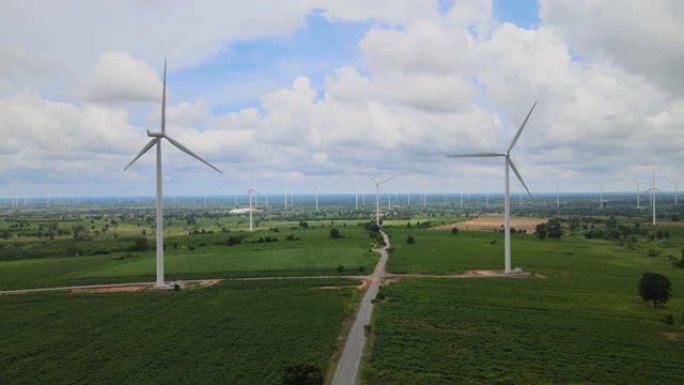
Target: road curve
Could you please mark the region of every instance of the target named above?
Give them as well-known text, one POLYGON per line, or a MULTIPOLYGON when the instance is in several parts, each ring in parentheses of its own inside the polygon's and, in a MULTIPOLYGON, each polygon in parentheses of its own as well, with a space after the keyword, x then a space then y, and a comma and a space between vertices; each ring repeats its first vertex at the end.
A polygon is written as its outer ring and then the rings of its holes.
POLYGON ((366 340, 365 331, 364 327, 370 323, 373 310, 373 303, 371 302, 376 296, 383 277, 385 273, 385 267, 388 257, 388 252, 387 250, 390 246, 389 237, 381 230, 386 246, 377 250, 380 254, 380 258, 370 278, 370 283, 362 299, 356 318, 347 338, 342 353, 338 362, 336 368, 331 385, 355 385, 357 382, 360 365, 366 340))

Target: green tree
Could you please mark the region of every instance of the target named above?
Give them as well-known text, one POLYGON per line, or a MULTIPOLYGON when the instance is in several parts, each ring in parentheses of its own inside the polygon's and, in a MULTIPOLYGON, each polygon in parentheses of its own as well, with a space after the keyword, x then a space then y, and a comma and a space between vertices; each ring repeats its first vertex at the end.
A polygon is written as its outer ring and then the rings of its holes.
POLYGON ((310 364, 293 364, 286 367, 282 375, 281 380, 281 385, 322 385, 324 382, 324 378, 321 370, 318 368, 310 364))
POLYGON ((330 238, 334 239, 338 239, 342 238, 342 236, 337 228, 332 228, 329 232, 329 234, 330 238))
POLYGON ((142 237, 135 239, 133 246, 131 247, 131 251, 138 251, 143 252, 148 250, 149 248, 149 244, 147 238, 143 237, 142 237))
POLYGON ((409 244, 413 244, 415 243, 415 239, 413 235, 408 235, 406 239, 406 243, 409 244))
POLYGON ((671 295, 671 281, 665 276, 657 273, 645 272, 640 278, 638 284, 638 293, 643 301, 652 301, 655 308, 658 303, 666 303, 669 299, 671 295))

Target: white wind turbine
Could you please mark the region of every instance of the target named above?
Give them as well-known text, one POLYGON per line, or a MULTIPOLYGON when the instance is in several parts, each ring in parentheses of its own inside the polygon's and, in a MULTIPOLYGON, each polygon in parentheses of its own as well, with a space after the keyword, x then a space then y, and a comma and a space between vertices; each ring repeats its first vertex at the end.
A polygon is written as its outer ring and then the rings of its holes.
POLYGON ((600 186, 600 208, 603 208, 604 206, 604 184, 602 183, 595 183, 595 184, 600 186))
POLYGON ((394 177, 391 177, 386 179, 379 182, 372 178, 371 179, 376 186, 376 223, 379 227, 380 225, 379 219, 380 217, 380 212, 379 193, 380 185, 381 185, 391 180, 394 177))
POLYGON ((638 181, 634 180, 633 181, 636 186, 636 208, 639 209, 640 209, 640 184, 638 181))
POLYGON ((652 225, 656 227, 656 193, 660 191, 656 186, 655 179, 655 171, 653 171, 653 175, 652 179, 651 188, 648 190, 651 194, 652 217, 652 225))
POLYGON ((673 182, 674 186, 674 203, 676 207, 678 204, 678 182, 673 182))
POLYGON ((180 150, 200 161, 220 173, 223 172, 215 167, 169 136, 165 134, 166 96, 166 59, 164 63, 163 86, 161 114, 161 131, 157 132, 153 132, 147 131, 147 135, 152 138, 143 148, 138 154, 124 169, 125 172, 133 163, 154 146, 156 145, 156 280, 155 287, 164 287, 164 259, 163 226, 162 178, 162 139, 166 139, 171 144, 180 150))
POLYGON ((249 231, 253 233, 253 212, 254 208, 252 202, 253 201, 252 197, 259 193, 253 188, 249 188, 247 192, 247 194, 249 198, 249 231))
POLYGON ((511 261, 510 216, 510 185, 509 170, 512 170, 522 185, 531 197, 531 194, 511 158, 510 153, 517 142, 527 122, 536 105, 536 101, 519 128, 506 153, 490 153, 492 152, 458 155, 449 155, 449 157, 457 158, 468 157, 503 157, 505 161, 505 217, 504 221, 505 229, 505 274, 511 273, 511 261))

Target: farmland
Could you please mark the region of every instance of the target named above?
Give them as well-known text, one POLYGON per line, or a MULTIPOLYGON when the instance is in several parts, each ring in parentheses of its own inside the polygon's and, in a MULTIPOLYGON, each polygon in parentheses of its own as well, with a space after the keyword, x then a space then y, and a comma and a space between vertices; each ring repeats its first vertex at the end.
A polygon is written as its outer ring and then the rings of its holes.
POLYGON ((356 281, 337 280, 298 280, 223 282, 211 288, 176 292, 171 291, 130 293, 86 294, 51 293, 14 296, 0 296, 0 341, 0 375, 4 384, 92 384, 101 383, 134 384, 203 384, 214 383, 237 384, 278 384, 281 371, 289 363, 310 362, 325 372, 331 368, 333 354, 338 348, 338 339, 353 309, 357 298, 356 281), (318 286, 343 286, 334 290, 318 290, 318 286))
MULTIPOLYGON (((277 231, 263 230, 252 233, 238 232, 170 236, 167 240, 166 269, 170 279, 211 278, 263 276, 287 276, 361 274, 371 270, 377 259, 377 255, 369 251, 370 242, 367 232, 355 225, 339 227, 344 238, 333 240, 329 239, 330 222, 323 226, 305 228, 289 227, 277 231), (226 243, 231 237, 241 240, 230 246, 226 243), (263 241, 267 237, 278 241, 263 241)), ((30 243, 32 249, 42 250, 46 253, 55 253, 53 242, 85 244, 96 251, 109 247, 120 251, 72 256, 66 255, 38 258, 24 258, 0 261, 0 289, 9 289, 65 285, 152 280, 155 269, 154 250, 130 251, 134 243, 132 238, 124 238, 78 242, 66 240, 58 241, 38 241, 26 237, 21 242, 30 243)))
MULTIPOLYGON (((513 238, 513 263, 548 278, 528 280, 493 279, 422 279, 402 280, 384 287, 385 301, 380 301, 372 327, 372 345, 364 368, 364 378, 367 384, 450 384, 454 383, 473 384, 625 384, 678 383, 684 374, 684 333, 681 327, 684 321, 684 270, 672 266, 667 255, 683 247, 682 228, 662 227, 673 235, 668 241, 647 241, 639 239, 636 244, 627 246, 611 241, 587 239, 578 235, 542 240, 533 235, 515 234, 513 238), (636 298, 636 280, 645 270, 666 274, 673 281, 673 298, 663 307, 652 309, 636 298), (673 326, 666 325, 662 319, 671 314, 676 320, 673 326), (648 256, 646 250, 657 249, 657 256, 648 256)), ((473 268, 500 268, 503 261, 503 238, 501 233, 461 232, 457 235, 446 232, 398 228, 390 230, 394 240, 390 266, 392 272, 441 274, 464 271, 473 268), (415 244, 405 244, 407 233, 415 236, 415 244)))

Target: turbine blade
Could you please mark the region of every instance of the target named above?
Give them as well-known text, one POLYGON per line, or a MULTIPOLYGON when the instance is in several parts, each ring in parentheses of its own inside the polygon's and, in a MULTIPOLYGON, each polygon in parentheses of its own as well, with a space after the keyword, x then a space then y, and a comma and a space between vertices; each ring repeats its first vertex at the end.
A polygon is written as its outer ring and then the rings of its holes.
POLYGON ((520 127, 517 133, 512 141, 510 146, 509 146, 508 150, 509 154, 510 152, 515 145, 519 138, 527 122, 537 103, 536 100, 533 105, 520 127))
POLYGON ((532 195, 525 183, 521 175, 514 164, 511 158, 509 156, 508 161, 508 162, 511 168, 518 179, 528 193, 532 199, 532 195))
POLYGON ((161 132, 165 134, 165 128, 166 96, 166 78, 167 66, 167 62, 166 57, 164 63, 163 84, 162 106, 161 113, 161 132))
POLYGON ((172 138, 168 136, 164 136, 170 143, 180 150, 193 157, 210 167, 220 173, 224 173, 223 172, 206 161, 194 153, 186 147, 172 138))
POLYGON ((494 157, 505 156, 505 154, 488 152, 483 153, 464 154, 452 155, 447 155, 447 157, 454 158, 475 157, 494 157))
POLYGON ((381 183, 379 183, 373 178, 370 178, 373 182, 374 183, 377 185, 381 183))
POLYGON ((159 138, 154 138, 143 147, 143 148, 137 155, 124 169, 124 171, 126 170, 137 160, 144 154, 152 147, 157 143, 158 139, 159 138))
POLYGON ((394 177, 394 176, 387 178, 384 180, 379 183, 382 184, 383 184, 395 178, 394 177))

